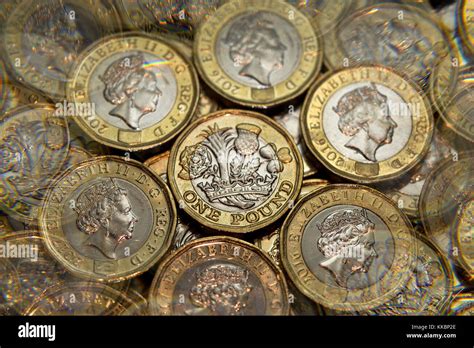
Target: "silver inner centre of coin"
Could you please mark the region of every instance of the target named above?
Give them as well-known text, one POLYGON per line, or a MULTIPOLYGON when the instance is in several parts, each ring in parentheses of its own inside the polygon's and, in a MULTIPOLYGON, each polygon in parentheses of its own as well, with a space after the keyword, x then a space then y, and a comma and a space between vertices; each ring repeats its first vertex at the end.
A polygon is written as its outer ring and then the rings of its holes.
POLYGON ((153 223, 153 209, 145 194, 137 187, 129 182, 118 178, 103 177, 81 185, 69 198, 70 204, 66 204, 63 214, 62 224, 65 237, 75 250, 84 256, 96 260, 117 260, 131 256, 141 248, 147 240, 151 232, 153 223))
POLYGON ((313 274, 323 283, 348 289, 363 289, 378 282, 389 270, 394 259, 395 248, 393 238, 388 228, 381 218, 369 210, 352 205, 337 205, 324 210, 313 217, 305 227, 302 239, 302 252, 305 263, 313 274))
POLYGON ((395 91, 380 84, 359 82, 344 87, 337 91, 328 99, 323 111, 323 129, 329 141, 339 153, 352 160, 364 163, 376 163, 391 158, 401 151, 407 143, 411 134, 413 125, 412 119, 413 115, 412 109, 418 112, 422 105, 408 105, 395 91))
POLYGON ((172 70, 168 65, 168 61, 158 56, 143 52, 130 50, 112 55, 101 62, 94 71, 91 77, 88 91, 91 101, 95 106, 96 112, 103 120, 116 127, 127 130, 141 130, 157 124, 169 114, 177 98, 177 82, 172 70))
POLYGON ((299 64, 302 53, 302 45, 298 33, 293 24, 287 19, 268 11, 252 11, 231 19, 222 29, 217 38, 215 50, 219 65, 230 78, 252 88, 268 88, 286 80, 295 70, 299 64))
POLYGON ((266 311, 266 299, 262 283, 256 275, 251 271, 237 264, 230 262, 218 260, 205 262, 186 270, 177 282, 173 294, 173 313, 189 315, 263 315, 266 311))
POLYGON ((192 146, 188 146, 183 152, 180 163, 183 169, 182 174, 187 170, 186 175, 190 178, 196 192, 203 201, 217 209, 232 212, 246 211, 261 206, 273 193, 278 184, 280 172, 284 171, 284 165, 281 158, 290 156, 292 161, 290 149, 285 147, 279 149, 272 143, 268 143, 260 136, 261 128, 255 125, 242 123, 233 128, 216 131, 206 136, 205 140, 192 146))

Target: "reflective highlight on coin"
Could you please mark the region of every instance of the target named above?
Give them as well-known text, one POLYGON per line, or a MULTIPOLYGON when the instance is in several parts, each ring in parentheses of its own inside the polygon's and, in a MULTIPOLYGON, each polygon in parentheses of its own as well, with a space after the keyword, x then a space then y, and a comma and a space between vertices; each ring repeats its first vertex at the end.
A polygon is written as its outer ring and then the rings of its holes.
POLYGON ((254 112, 237 110, 222 110, 193 122, 178 138, 171 151, 168 169, 168 179, 172 190, 181 207, 195 220, 207 227, 214 230, 239 233, 247 233, 269 225, 282 216, 290 208, 290 203, 297 198, 301 186, 302 176, 302 160, 290 135, 274 121, 263 115, 254 112))

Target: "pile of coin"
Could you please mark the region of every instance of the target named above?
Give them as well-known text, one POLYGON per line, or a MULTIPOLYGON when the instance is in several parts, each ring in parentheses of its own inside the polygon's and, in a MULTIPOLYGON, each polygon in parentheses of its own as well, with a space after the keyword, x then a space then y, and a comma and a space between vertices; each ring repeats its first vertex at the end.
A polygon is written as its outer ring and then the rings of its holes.
POLYGON ((136 0, 3 0, 0 5, 0 313, 6 315, 464 315, 474 314, 474 110, 469 104, 474 96, 474 0, 451 1, 436 9, 427 1, 326 0, 318 1, 247 0, 180 1, 136 0))

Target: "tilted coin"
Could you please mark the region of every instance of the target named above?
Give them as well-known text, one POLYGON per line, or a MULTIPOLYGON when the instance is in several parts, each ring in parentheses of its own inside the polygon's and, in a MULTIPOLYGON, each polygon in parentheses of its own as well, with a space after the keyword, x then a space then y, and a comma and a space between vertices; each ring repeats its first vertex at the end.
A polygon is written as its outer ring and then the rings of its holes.
POLYGON ((18 221, 34 222, 38 217, 38 210, 42 203, 44 194, 52 179, 62 168, 68 154, 69 136, 67 123, 65 119, 54 115, 54 108, 48 104, 37 104, 16 109, 5 115, 0 121, 0 208, 18 221))
POLYGON ((167 151, 152 157, 145 161, 144 164, 150 168, 154 173, 163 179, 166 183, 168 182, 167 175, 167 169, 170 153, 170 151, 167 151))
POLYGON ((468 280, 472 282, 474 279, 474 197, 471 193, 471 198, 464 203, 460 208, 454 223, 452 233, 453 243, 456 253, 452 253, 458 264, 463 270, 468 280))
POLYGON ((440 113, 443 118, 449 127, 453 129, 458 135, 470 142, 474 144, 474 109, 471 107, 474 99, 474 86, 472 83, 472 79, 474 75, 474 70, 471 68, 460 70, 457 82, 458 87, 453 94, 440 113))
POLYGON ((130 159, 111 156, 103 156, 90 159, 70 168, 55 180, 47 194, 41 213, 40 224, 45 237, 46 245, 54 258, 76 276, 95 280, 114 281, 130 278, 147 270, 163 256, 170 246, 174 236, 176 224, 176 210, 169 190, 162 180, 154 175, 150 170, 138 162, 130 159))
POLYGON ((474 295, 471 291, 466 293, 463 293, 456 295, 451 304, 449 310, 448 315, 464 316, 470 316, 474 315, 474 295))
POLYGON ((424 90, 428 92, 429 79, 433 69, 440 59, 450 53, 449 38, 440 22, 428 11, 421 10, 417 7, 404 4, 387 3, 379 4, 356 11, 339 22, 337 28, 324 37, 325 64, 332 69, 363 64, 379 64, 392 67, 418 83, 424 90))
POLYGON ((390 300, 407 282, 410 276, 409 272, 416 257, 413 231, 409 221, 390 199, 374 189, 359 185, 341 184, 327 186, 305 196, 299 201, 286 218, 280 233, 280 249, 283 265, 290 278, 301 292, 318 303, 328 308, 345 312, 357 310, 363 311, 374 308, 390 300), (408 243, 411 249, 402 248, 403 243, 408 243))
POLYGON ((318 33, 308 17, 288 3, 276 0, 257 1, 253 0, 233 0, 223 5, 199 27, 194 44, 194 58, 197 69, 204 82, 224 98, 234 103, 257 108, 265 108, 293 99, 303 93, 317 77, 322 63, 322 46, 318 33))
POLYGON ((5 314, 14 315, 21 315, 30 304, 46 289, 66 279, 67 275, 66 270, 53 260, 45 248, 43 243, 43 239, 38 231, 20 231, 0 236, 0 306, 5 310, 5 314))
POLYGON ((64 99, 66 85, 72 65, 79 55, 88 45, 101 37, 105 34, 109 34, 120 28, 120 20, 114 7, 106 1, 84 0, 56 0, 44 1, 24 0, 9 14, 2 37, 4 52, 10 68, 18 79, 24 83, 56 99, 64 99))
POLYGON ((124 20, 131 28, 144 30, 148 32, 157 31, 168 33, 172 33, 189 38, 193 37, 198 26, 216 11, 216 10, 225 0, 197 0, 192 1, 188 0, 180 1, 173 0, 164 2, 157 0, 120 0, 116 1, 124 20))
POLYGON ((156 37, 138 33, 129 33, 107 37, 91 46, 79 57, 67 89, 68 100, 76 105, 91 106, 84 115, 79 115, 73 118, 82 130, 93 139, 112 147, 129 151, 143 150, 162 145, 176 136, 190 120, 194 112, 199 94, 197 76, 192 65, 172 46, 156 37))
POLYGON ((286 283, 282 273, 261 250, 250 244, 234 238, 226 237, 210 237, 191 242, 172 254, 161 264, 152 284, 149 299, 151 315, 288 315, 288 292, 286 283))
POLYGON ((301 158, 292 137, 279 125, 268 117, 255 112, 239 110, 222 110, 199 119, 186 128, 172 147, 168 167, 168 179, 176 200, 188 215, 201 224, 213 230, 238 233, 248 233, 270 225, 282 216, 297 197, 301 186, 303 171, 301 158))
POLYGON ((443 159, 455 157, 456 151, 450 145, 448 141, 443 138, 439 131, 435 129, 434 133, 428 153, 416 168, 405 176, 398 178, 395 182, 389 183, 390 187, 384 189, 380 188, 383 192, 389 196, 393 201, 397 203, 398 207, 409 216, 415 218, 419 218, 419 199, 425 180, 430 173, 437 168, 438 165, 443 159))
POLYGON ((317 170, 315 166, 315 161, 311 154, 306 148, 301 132, 300 114, 301 110, 301 106, 296 106, 290 105, 287 109, 275 116, 273 116, 273 119, 283 126, 293 137, 294 140, 297 145, 303 160, 303 169, 304 177, 310 176, 315 174, 317 170))
POLYGON ((469 54, 474 54, 474 25, 473 21, 474 9, 474 1, 470 0, 461 0, 457 2, 458 6, 457 11, 457 15, 458 33, 460 34, 463 44, 469 54))
POLYGON ((410 170, 421 160, 428 150, 433 131, 433 118, 430 107, 416 85, 389 68, 380 66, 367 66, 363 67, 343 69, 327 75, 318 82, 307 95, 301 117, 301 127, 305 141, 308 147, 321 163, 334 173, 347 179, 363 183, 372 183, 394 178, 410 170))
POLYGON ((323 179, 319 179, 313 178, 314 179, 309 179, 303 180, 300 194, 299 199, 300 199, 306 195, 314 191, 324 187, 330 184, 327 180, 323 179))
POLYGON ((421 219, 425 228, 426 234, 443 252, 444 256, 452 258, 454 252, 452 242, 452 226, 460 207, 465 202, 473 198, 474 188, 474 153, 462 152, 457 155, 442 161, 438 166, 426 179, 422 189, 419 202, 419 208, 421 219))
POLYGON ((39 316, 92 315, 101 315, 105 316, 114 315, 123 315, 124 312, 131 311, 134 306, 137 311, 139 306, 124 293, 102 283, 86 282, 75 282, 73 283, 61 284, 49 288, 37 298, 33 304, 25 311, 25 315, 34 316, 39 316))

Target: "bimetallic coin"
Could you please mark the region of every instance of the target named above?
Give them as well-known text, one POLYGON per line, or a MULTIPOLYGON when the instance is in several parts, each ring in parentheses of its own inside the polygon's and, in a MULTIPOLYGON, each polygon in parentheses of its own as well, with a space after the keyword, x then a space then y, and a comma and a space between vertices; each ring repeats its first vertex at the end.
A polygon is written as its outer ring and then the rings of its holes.
POLYGON ((68 126, 65 118, 54 116, 54 108, 48 104, 37 104, 16 109, 5 115, 0 121, 0 208, 18 221, 34 222, 38 217, 38 210, 42 203, 44 194, 52 179, 62 168, 68 154, 69 140, 68 126))
POLYGON ((458 3, 458 7, 457 11, 458 17, 457 16, 458 31, 461 37, 463 44, 469 54, 474 54, 474 1, 470 0, 460 0, 458 3))
POLYGON ((303 171, 301 158, 292 137, 279 125, 268 117, 255 112, 238 110, 222 110, 197 120, 185 129, 172 147, 168 167, 168 180, 175 197, 184 211, 201 224, 213 230, 238 233, 248 233, 272 224, 286 212, 297 197, 301 186, 303 171))
POLYGON ((101 283, 85 282, 74 282, 76 283, 61 284, 49 288, 25 311, 25 315, 34 316, 57 316, 78 315, 82 316, 89 315, 101 315, 105 316, 116 315, 123 315, 125 312, 139 309, 138 305, 133 302, 127 295, 111 287, 101 283))
POLYGON ((111 36, 96 43, 79 57, 67 89, 68 100, 78 105, 93 105, 93 112, 85 115, 74 116, 74 119, 82 130, 93 139, 112 147, 129 151, 143 150, 162 145, 176 136, 190 120, 194 112, 199 94, 197 76, 192 66, 174 47, 155 37, 137 33, 131 33, 111 36))
POLYGON ((327 75, 318 82, 307 95, 302 112, 301 127, 305 141, 311 151, 323 165, 336 174, 347 179, 363 183, 370 183, 388 180, 407 172, 421 160, 428 150, 433 131, 433 118, 430 107, 416 85, 389 68, 380 66, 367 66, 341 70, 327 75))
POLYGON ((163 256, 170 246, 174 236, 176 225, 176 210, 169 190, 162 180, 137 161, 113 156, 102 156, 85 161, 68 169, 51 186, 42 209, 40 222, 45 238, 47 248, 55 259, 76 276, 95 280, 112 281, 127 279, 146 271, 163 256))
POLYGON ((474 315, 474 295, 471 291, 466 293, 463 293, 456 295, 451 304, 449 310, 448 315, 464 316, 470 316, 474 315))
POLYGON ((194 44, 194 58, 197 69, 204 82, 224 98, 236 104, 258 108, 266 108, 292 99, 303 93, 317 77, 322 65, 322 47, 320 38, 309 18, 290 4, 276 0, 234 0, 222 5, 198 30, 194 44))
POLYGON ((450 145, 441 135, 437 129, 435 129, 429 150, 427 154, 418 166, 406 176, 397 179, 395 183, 391 183, 389 187, 384 188, 380 187, 381 190, 390 197, 393 201, 397 203, 398 207, 410 217, 419 218, 419 198, 425 181, 427 177, 438 165, 443 159, 455 157, 456 151, 450 145))
POLYGON ((463 270, 468 281, 471 282, 474 280, 474 196, 471 195, 471 199, 467 201, 461 206, 454 223, 452 235, 453 237, 453 243, 456 252, 453 254, 458 264, 463 270))
POLYGON ((440 113, 447 125, 455 131, 459 136, 474 144, 474 110, 472 106, 474 98, 474 86, 472 80, 474 76, 474 70, 468 67, 468 68, 461 70, 458 77, 456 90, 452 94, 451 98, 447 103, 440 113))
POLYGON ((193 37, 199 25, 215 12, 218 7, 225 1, 223 0, 169 0, 165 1, 155 0, 118 0, 117 4, 123 17, 125 22, 132 28, 139 29, 149 32, 156 31, 175 34, 189 38, 193 37))
POLYGON ((452 258, 454 252, 452 242, 452 227, 454 223, 460 207, 466 202, 473 199, 474 189, 474 153, 462 152, 441 162, 431 173, 426 179, 420 196, 419 207, 421 219, 427 235, 431 241, 435 243, 442 251, 444 256, 452 258))
POLYGON ((44 290, 66 279, 67 275, 66 270, 53 260, 45 248, 43 239, 38 231, 19 231, 1 236, 0 241, 0 305, 8 315, 21 315, 44 290))
POLYGON ((301 106, 296 106, 290 105, 285 111, 273 117, 273 119, 283 126, 293 137, 294 140, 302 157, 303 163, 303 169, 304 177, 307 177, 313 175, 317 172, 315 165, 315 161, 313 157, 309 152, 306 147, 301 133, 301 127, 300 118, 301 106))
POLYGON ((288 292, 286 283, 282 273, 261 250, 250 244, 234 238, 226 237, 212 237, 190 242, 171 255, 161 264, 152 284, 149 299, 151 315, 288 315, 288 292))
POLYGON ((41 91, 55 99, 65 99, 65 87, 69 77, 70 69, 80 53, 89 45, 106 34, 110 34, 120 28, 120 20, 114 7, 106 1, 86 0, 52 0, 44 1, 24 0, 9 14, 2 37, 5 56, 10 68, 18 79, 29 86, 41 91))
MULTIPOLYGON (((379 307, 365 313, 369 315, 440 315, 444 314, 452 298, 452 292, 453 278, 448 261, 442 254, 440 250, 428 240, 421 236, 417 236, 416 243, 417 247, 416 252, 416 259, 410 272, 410 276, 407 282, 391 300, 379 307)), ((410 246, 406 244, 407 252, 409 252, 410 246)))
POLYGON ((390 199, 377 191, 361 185, 329 185, 305 196, 299 201, 286 218, 280 233, 280 249, 283 265, 290 278, 301 292, 318 303, 328 308, 345 312, 357 310, 363 311, 378 307, 389 300, 407 283, 416 254, 413 232, 409 221, 390 199), (411 249, 402 248, 408 243, 411 249))
POLYGON ((440 22, 430 12, 404 4, 386 3, 364 8, 353 13, 340 21, 336 29, 324 37, 325 63, 330 69, 355 66, 363 64, 378 64, 392 67, 418 83, 424 90, 428 91, 428 81, 433 69, 440 59, 449 54, 449 38, 440 22))
POLYGON ((40 103, 47 103, 48 99, 40 94, 25 87, 13 82, 9 77, 2 59, 0 59, 0 118, 9 111, 17 107, 40 103))

